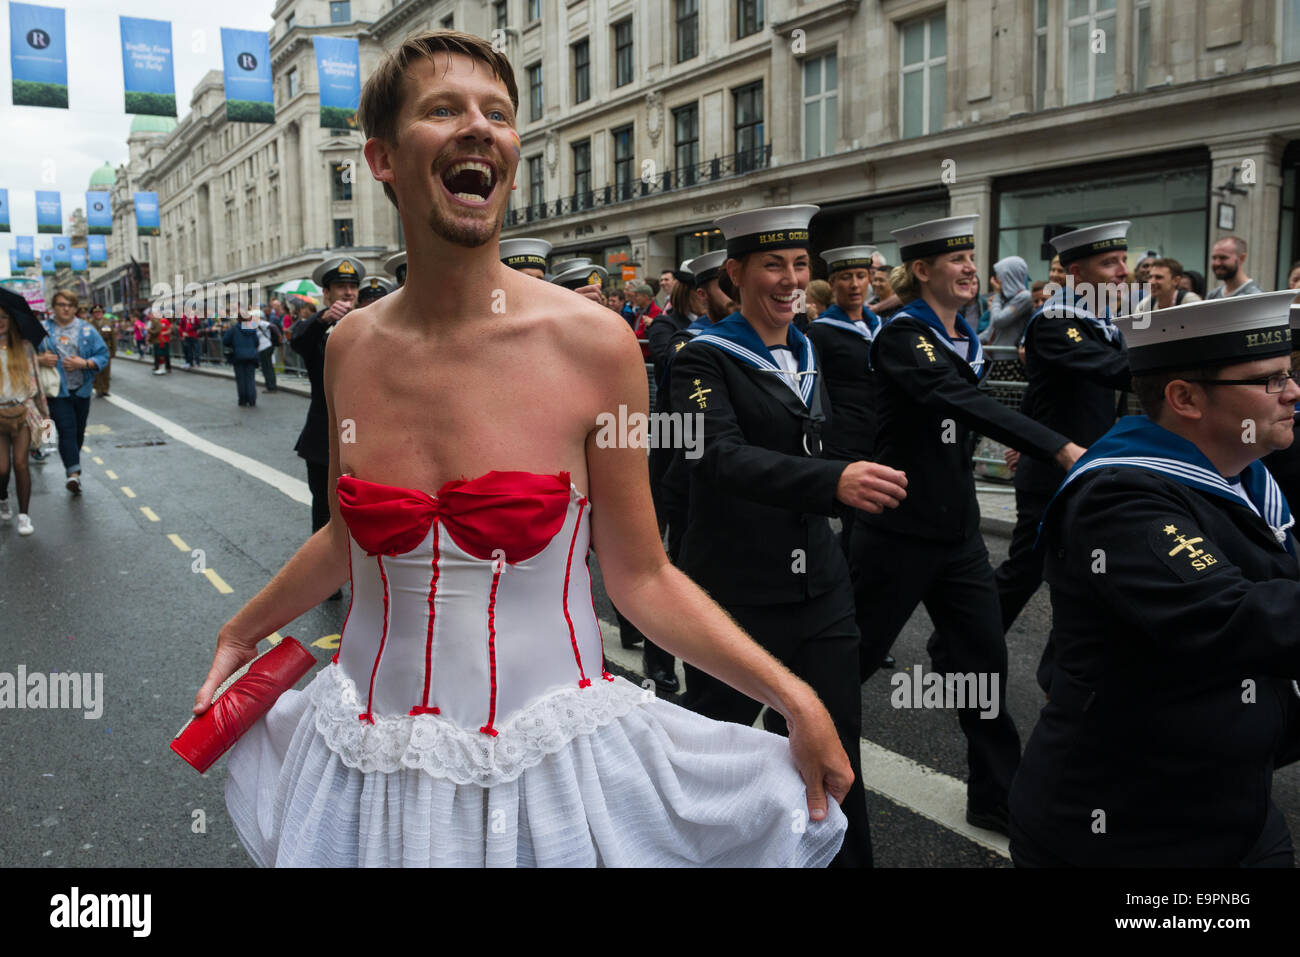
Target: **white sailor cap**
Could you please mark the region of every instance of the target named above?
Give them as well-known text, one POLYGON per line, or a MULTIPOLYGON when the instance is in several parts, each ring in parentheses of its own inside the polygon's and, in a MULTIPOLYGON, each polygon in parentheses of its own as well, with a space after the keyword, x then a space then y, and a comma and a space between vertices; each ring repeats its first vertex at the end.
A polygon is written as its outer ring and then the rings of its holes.
POLYGON ((557 275, 579 265, 590 265, 592 260, 588 257, 578 257, 556 261, 551 267, 553 275, 557 275))
POLYGON ((1088 227, 1061 234, 1051 239, 1050 243, 1059 255, 1062 268, 1093 255, 1114 250, 1127 250, 1127 231, 1131 223, 1127 221, 1118 221, 1088 227))
POLYGON ((1292 347, 1292 329, 1297 321, 1292 305, 1297 295, 1296 289, 1208 300, 1158 310, 1118 320, 1128 345, 1129 368, 1134 375, 1189 367, 1227 365, 1290 354, 1292 347))
POLYGON ((365 275, 364 265, 358 260, 350 256, 332 256, 316 267, 312 275, 312 280, 323 289, 332 283, 339 282, 353 282, 359 284, 365 275))
POLYGON ((904 262, 941 254, 975 249, 975 227, 979 217, 975 215, 966 215, 933 220, 890 231, 899 245, 899 259, 904 262))
POLYGON ((362 281, 358 294, 358 303, 372 301, 386 295, 394 290, 396 284, 380 276, 371 276, 362 281))
POLYGON ((606 269, 587 260, 575 262, 567 268, 562 270, 558 269, 551 280, 555 284, 574 290, 591 285, 602 287, 608 282, 608 274, 606 269))
POLYGON ((396 278, 398 286, 403 285, 406 275, 406 251, 404 250, 387 259, 384 264, 385 271, 396 278))
POLYGON ((723 264, 728 257, 726 250, 716 250, 702 255, 684 263, 684 268, 694 275, 694 283, 701 286, 706 282, 717 278, 723 264))
POLYGON ((841 270, 858 268, 871 269, 873 261, 873 257, 877 250, 874 245, 864 244, 833 248, 821 253, 821 257, 827 265, 829 274, 833 274, 841 270))
POLYGON ((692 286, 696 283, 696 279, 689 267, 689 260, 683 260, 677 269, 670 270, 676 282, 692 286))
POLYGON ((499 240, 499 255, 502 262, 513 269, 534 268, 545 270, 547 258, 551 252, 552 244, 542 239, 520 237, 499 240))
POLYGON ((727 243, 726 252, 728 258, 739 258, 756 251, 769 251, 792 248, 807 248, 809 244, 809 222, 820 209, 817 205, 804 204, 769 207, 726 215, 714 220, 714 225, 722 231, 727 243))

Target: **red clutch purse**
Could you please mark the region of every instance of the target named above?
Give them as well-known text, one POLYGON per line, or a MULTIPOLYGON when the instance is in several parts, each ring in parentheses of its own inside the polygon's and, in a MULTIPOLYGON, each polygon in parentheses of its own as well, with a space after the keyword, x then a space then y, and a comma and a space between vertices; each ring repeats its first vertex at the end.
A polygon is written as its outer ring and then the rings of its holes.
POLYGON ((294 638, 287 637, 234 674, 219 688, 209 709, 186 724, 171 742, 170 748, 202 774, 222 755, 258 720, 272 707, 281 694, 299 681, 316 663, 316 657, 294 638))

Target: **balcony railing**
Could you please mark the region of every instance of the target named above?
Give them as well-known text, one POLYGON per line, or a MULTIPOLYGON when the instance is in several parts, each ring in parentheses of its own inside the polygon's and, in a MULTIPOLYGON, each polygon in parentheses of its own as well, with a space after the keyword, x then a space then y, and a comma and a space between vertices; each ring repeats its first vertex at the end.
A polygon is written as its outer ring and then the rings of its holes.
POLYGON ((770 164, 771 143, 750 150, 740 151, 694 165, 666 170, 655 176, 607 185, 600 189, 578 193, 550 202, 508 210, 504 226, 510 227, 607 207, 641 198, 737 177, 756 170, 768 168, 770 164))

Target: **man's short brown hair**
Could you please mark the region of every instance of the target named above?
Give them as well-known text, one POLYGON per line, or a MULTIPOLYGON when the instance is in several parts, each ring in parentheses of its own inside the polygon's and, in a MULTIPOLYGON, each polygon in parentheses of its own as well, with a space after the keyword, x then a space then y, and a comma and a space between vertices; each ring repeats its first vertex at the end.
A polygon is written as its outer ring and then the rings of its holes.
POLYGON ((1178 260, 1166 257, 1153 259, 1150 265, 1152 268, 1159 267, 1169 270, 1171 278, 1175 279, 1184 274, 1184 270, 1182 265, 1178 260))
MULTIPOLYGON (((506 86, 513 109, 518 110, 518 92, 512 66, 504 54, 496 51, 487 40, 462 31, 439 30, 410 35, 396 50, 388 54, 368 78, 362 90, 357 118, 366 138, 378 138, 395 145, 397 141, 397 118, 403 105, 407 89, 407 73, 412 63, 420 59, 435 60, 435 53, 461 54, 485 63, 506 86)), ((397 205, 396 197, 390 185, 384 182, 383 188, 390 201, 397 205)))
POLYGON ((73 306, 74 310, 80 305, 78 296, 73 292, 66 290, 59 290, 53 294, 51 301, 52 305, 57 304, 58 300, 62 298, 73 306))

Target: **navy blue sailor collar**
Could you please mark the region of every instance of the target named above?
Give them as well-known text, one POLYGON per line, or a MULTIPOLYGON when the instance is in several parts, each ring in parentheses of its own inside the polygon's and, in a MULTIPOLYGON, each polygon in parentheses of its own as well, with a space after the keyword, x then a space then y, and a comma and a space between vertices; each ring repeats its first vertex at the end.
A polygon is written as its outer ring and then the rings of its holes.
POLYGON ((949 335, 943 322, 923 298, 918 297, 905 305, 890 319, 892 323, 905 316, 910 317, 932 328, 946 347, 967 362, 977 378, 981 377, 984 365, 984 351, 978 337, 960 313, 956 317, 956 327, 967 339, 966 356, 962 356, 958 345, 949 335))
POLYGON ((836 304, 831 304, 826 310, 822 311, 814 323, 823 324, 844 329, 862 337, 867 341, 871 341, 880 328, 880 319, 867 307, 862 307, 863 317, 859 322, 864 322, 867 327, 868 331, 864 332, 861 326, 849 317, 845 311, 836 304))
MULTIPOLYGON (((696 337, 693 342, 703 343, 727 353, 737 360, 759 371, 778 374, 788 383, 786 370, 774 361, 771 352, 740 312, 733 313, 696 337)), ((792 387, 806 407, 810 406, 814 390, 817 370, 815 355, 808 340, 792 323, 787 330, 787 344, 797 360, 797 387, 792 387)))

